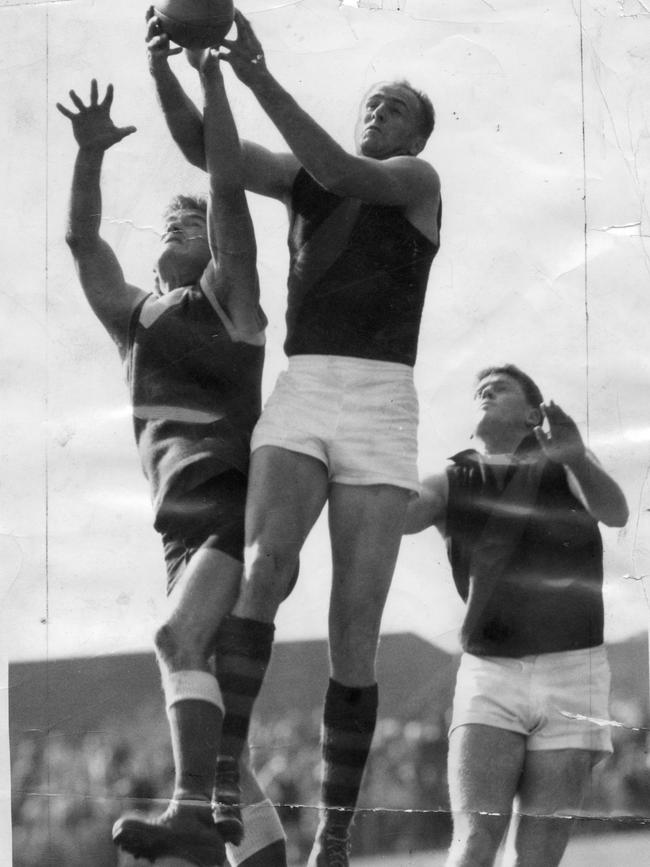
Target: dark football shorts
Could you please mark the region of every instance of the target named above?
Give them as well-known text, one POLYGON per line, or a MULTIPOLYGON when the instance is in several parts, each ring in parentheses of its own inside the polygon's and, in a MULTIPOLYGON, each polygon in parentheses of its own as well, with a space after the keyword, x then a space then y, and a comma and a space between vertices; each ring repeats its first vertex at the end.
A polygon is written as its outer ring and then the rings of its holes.
MULTIPOLYGON (((217 550, 242 563, 243 568, 245 539, 245 516, 247 485, 247 477, 237 470, 231 469, 211 478, 201 485, 175 498, 168 498, 165 503, 164 516, 159 516, 164 522, 165 529, 161 532, 167 576, 167 595, 171 593, 194 554, 201 548, 217 550)), ((286 595, 291 593, 298 577, 298 563, 286 595)))
POLYGON ((211 478, 201 485, 188 492, 165 502, 164 530, 161 534, 167 573, 167 593, 169 594, 192 557, 201 547, 218 550, 243 564, 245 515, 247 479, 240 471, 231 469, 211 478))

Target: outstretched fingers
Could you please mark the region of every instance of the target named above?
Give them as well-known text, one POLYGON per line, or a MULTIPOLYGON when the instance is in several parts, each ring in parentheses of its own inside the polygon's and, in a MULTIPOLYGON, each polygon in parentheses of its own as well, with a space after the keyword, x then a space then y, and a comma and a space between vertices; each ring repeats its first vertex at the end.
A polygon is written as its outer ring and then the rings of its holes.
POLYGON ((545 414, 549 421, 554 420, 562 422, 567 420, 570 418, 563 409, 552 401, 543 405, 545 414))
MULTIPOLYGON (((114 90, 113 86, 110 82, 107 87, 105 96, 100 106, 108 111, 109 111, 111 107, 113 100, 114 94, 114 90)), ((97 93, 97 84, 93 79, 93 83, 95 87, 95 103, 96 105, 97 93)))
POLYGON ((85 110, 86 108, 83 102, 78 96, 74 90, 69 90, 69 96, 71 100, 75 106, 80 112, 85 110))
MULTIPOLYGON (((90 100, 87 107, 74 90, 69 90, 69 96, 71 101, 81 114, 92 108, 101 108, 110 111, 113 100, 114 90, 113 85, 109 83, 107 87, 105 96, 101 103, 98 102, 98 87, 96 79, 92 79, 90 87, 90 100)), ((60 103, 56 103, 57 109, 69 119, 73 119, 78 116, 60 103)))
POLYGON ((543 411, 551 433, 558 432, 560 428, 566 431, 572 431, 576 427, 572 418, 560 407, 551 400, 549 403, 542 406, 543 411))
POLYGON ((118 128, 117 131, 119 136, 118 140, 120 141, 127 136, 132 134, 136 132, 137 128, 131 125, 124 127, 118 128))
POLYGON ((67 119, 73 120, 78 116, 72 112, 66 107, 60 103, 56 102, 56 107, 67 119))
POLYGON ((74 137, 81 150, 105 151, 136 131, 136 127, 132 125, 117 127, 111 117, 111 106, 113 101, 114 91, 112 83, 107 85, 103 99, 99 102, 99 91, 96 79, 92 79, 90 89, 90 99, 89 104, 85 105, 73 89, 69 92, 72 103, 78 109, 76 113, 60 103, 56 103, 57 110, 71 121, 74 137))

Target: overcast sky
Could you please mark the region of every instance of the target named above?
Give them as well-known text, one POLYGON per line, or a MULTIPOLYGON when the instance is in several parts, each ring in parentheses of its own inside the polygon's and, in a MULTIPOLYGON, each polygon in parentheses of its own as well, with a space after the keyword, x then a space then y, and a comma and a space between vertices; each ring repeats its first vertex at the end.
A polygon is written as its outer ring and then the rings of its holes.
MULTIPOLYGON (((544 392, 573 414, 597 455, 625 488, 633 515, 625 531, 607 531, 607 636, 613 641, 646 628, 648 608, 643 582, 630 577, 650 573, 650 494, 646 480, 650 445, 648 232, 650 17, 639 0, 600 2, 475 0, 371 2, 241 0, 264 46, 271 71, 336 139, 351 149, 359 99, 373 82, 403 76, 430 93, 437 110, 437 127, 424 154, 441 175, 444 205, 441 251, 432 268, 416 370, 421 406, 420 462, 423 475, 444 465, 445 457, 467 445, 472 423, 472 375, 488 362, 513 361, 535 376, 544 392)), ((86 99, 91 76, 115 84, 114 119, 139 130, 107 154, 103 177, 105 238, 113 245, 130 281, 149 289, 161 209, 173 192, 205 189, 205 176, 185 164, 167 134, 146 68, 143 21, 146 4, 126 0, 1 4, 3 183, 8 210, 3 235, 2 342, 3 423, 0 456, 0 578, 5 649, 13 659, 147 649, 164 604, 164 573, 160 544, 151 527, 148 491, 138 463, 118 354, 83 300, 64 241, 66 203, 75 148, 69 124, 53 107, 73 88, 86 99)), ((433 530, 404 542, 383 628, 409 630, 453 650, 461 614, 441 544, 433 530)), ((252 196, 263 301, 270 320, 265 394, 282 368, 286 268, 286 217, 280 204, 252 196)), ((306 544, 299 586, 278 617, 278 639, 324 635, 331 563, 323 521, 306 544)), ((284 144, 253 99, 226 68, 227 85, 242 136, 277 149, 284 144)), ((193 97, 199 95, 194 73, 178 57, 172 61, 193 97)))

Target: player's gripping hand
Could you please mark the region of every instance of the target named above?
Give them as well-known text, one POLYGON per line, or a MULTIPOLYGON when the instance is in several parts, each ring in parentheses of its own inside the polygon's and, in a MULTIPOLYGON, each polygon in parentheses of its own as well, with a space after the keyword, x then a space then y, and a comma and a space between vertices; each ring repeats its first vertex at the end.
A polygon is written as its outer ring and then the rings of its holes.
POLYGON ((550 460, 570 466, 574 462, 582 460, 586 453, 584 442, 576 424, 571 417, 552 401, 547 404, 542 404, 541 408, 548 425, 548 433, 541 426, 535 427, 535 434, 545 454, 550 460))
POLYGON ((60 103, 56 104, 57 109, 71 121, 74 135, 80 150, 104 151, 136 131, 135 126, 116 127, 110 116, 110 111, 113 99, 113 84, 108 85, 104 99, 99 103, 97 81, 92 79, 90 89, 90 103, 86 106, 73 90, 69 91, 70 99, 78 110, 76 114, 60 103))
POLYGON ((152 75, 156 76, 156 73, 168 65, 168 58, 183 52, 182 46, 170 47, 170 41, 169 37, 163 30, 159 19, 156 15, 154 9, 151 5, 146 12, 146 40, 149 69, 152 75))
POLYGON ((218 49, 214 48, 210 48, 203 51, 198 61, 199 65, 198 67, 201 74, 205 79, 210 79, 217 80, 222 79, 222 75, 220 62, 222 58, 218 49))
POLYGON ((237 36, 235 40, 223 40, 222 46, 227 49, 227 53, 221 53, 221 59, 229 63, 240 80, 249 87, 254 87, 257 81, 262 80, 267 72, 263 49, 261 44, 254 32, 250 23, 240 11, 236 9, 234 20, 236 24, 237 36))

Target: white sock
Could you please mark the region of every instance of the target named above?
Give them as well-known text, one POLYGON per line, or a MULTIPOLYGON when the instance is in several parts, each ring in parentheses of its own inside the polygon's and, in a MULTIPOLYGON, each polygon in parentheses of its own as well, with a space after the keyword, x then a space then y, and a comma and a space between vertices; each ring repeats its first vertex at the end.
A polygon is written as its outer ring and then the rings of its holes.
POLYGON ((167 709, 178 702, 188 700, 198 700, 207 702, 216 706, 223 712, 224 708, 221 692, 216 678, 208 672, 197 670, 184 670, 166 673, 162 677, 163 688, 167 709))
POLYGON ((242 817, 244 828, 244 838, 240 846, 227 845, 228 860, 236 867, 256 853, 275 842, 287 839, 274 806, 268 798, 263 801, 252 805, 247 805, 242 808, 242 817))

